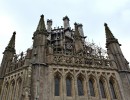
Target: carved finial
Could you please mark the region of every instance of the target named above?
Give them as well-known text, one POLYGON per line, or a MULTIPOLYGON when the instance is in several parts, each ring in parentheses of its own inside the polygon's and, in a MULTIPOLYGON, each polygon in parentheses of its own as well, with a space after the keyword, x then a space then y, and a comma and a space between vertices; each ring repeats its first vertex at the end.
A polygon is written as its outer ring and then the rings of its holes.
POLYGON ((41 17, 42 18, 45 16, 42 14, 41 17))
POLYGON ((107 23, 104 23, 104 26, 107 27, 107 23))
POLYGON ((44 15, 42 14, 38 25, 37 28, 37 30, 41 31, 42 30, 46 30, 45 25, 44 19, 44 15))
POLYGON ((16 35, 16 31, 15 32, 14 30, 13 35, 16 35))
POLYGON ((15 53, 15 38, 16 32, 13 32, 13 34, 9 42, 9 43, 4 52, 8 50, 15 53))

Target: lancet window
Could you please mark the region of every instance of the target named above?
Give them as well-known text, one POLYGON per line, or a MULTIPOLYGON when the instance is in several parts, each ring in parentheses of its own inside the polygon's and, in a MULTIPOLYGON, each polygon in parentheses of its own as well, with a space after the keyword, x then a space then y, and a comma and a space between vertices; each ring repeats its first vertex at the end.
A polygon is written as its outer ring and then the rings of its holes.
POLYGON ((109 82, 111 90, 111 92, 113 99, 117 99, 117 98, 114 86, 113 82, 110 80, 109 82))
POLYGON ((89 79, 89 86, 90 94, 91 96, 95 96, 94 85, 94 81, 91 79, 89 79))
POLYGON ((79 77, 77 80, 78 91, 78 95, 81 96, 85 95, 84 94, 83 87, 83 80, 79 77))
POLYGON ((60 85, 60 81, 61 79, 59 75, 56 75, 54 78, 54 86, 55 92, 54 90, 55 96, 60 96, 60 87, 61 89, 60 85))
POLYGON ((66 80, 66 92, 67 96, 72 96, 72 81, 70 77, 67 77, 66 80))
POLYGON ((100 90, 102 98, 106 98, 105 90, 103 82, 101 80, 99 81, 100 89, 100 90))

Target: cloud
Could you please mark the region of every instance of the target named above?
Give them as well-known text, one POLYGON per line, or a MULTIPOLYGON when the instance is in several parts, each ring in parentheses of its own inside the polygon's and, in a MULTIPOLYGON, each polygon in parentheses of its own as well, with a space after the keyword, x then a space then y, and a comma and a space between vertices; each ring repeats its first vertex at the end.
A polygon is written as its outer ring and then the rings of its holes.
MULTIPOLYGON (((32 41, 31 38, 36 28, 41 14, 45 14, 45 20, 49 18, 53 20, 53 27, 63 25, 62 17, 63 18, 67 14, 70 19, 70 23, 72 28, 74 26, 73 24, 75 21, 83 24, 84 32, 88 37, 91 41, 93 37, 93 39, 98 45, 100 41, 101 42, 105 45, 105 43, 101 41, 105 41, 105 38, 103 23, 106 22, 108 23, 112 31, 115 36, 119 36, 117 38, 123 34, 121 38, 126 38, 126 33, 128 38, 129 36, 129 28, 130 16, 130 12, 129 8, 130 2, 129 0, 32 0, 24 0, 20 1, 14 0, 9 1, 3 0, 0 4, 0 29, 0 38, 1 36, 0 43, 0 52, 2 52, 1 48, 3 49, 6 47, 11 36, 13 31, 16 30, 17 34, 16 37, 16 47, 17 51, 21 51, 26 49, 32 45, 32 41), (27 42, 23 40, 28 40, 28 43, 24 43, 27 42), (1 47, 1 44, 5 46, 1 47), (97 37, 98 34, 98 39, 97 37)), ((128 40, 127 43, 129 42, 128 40)))

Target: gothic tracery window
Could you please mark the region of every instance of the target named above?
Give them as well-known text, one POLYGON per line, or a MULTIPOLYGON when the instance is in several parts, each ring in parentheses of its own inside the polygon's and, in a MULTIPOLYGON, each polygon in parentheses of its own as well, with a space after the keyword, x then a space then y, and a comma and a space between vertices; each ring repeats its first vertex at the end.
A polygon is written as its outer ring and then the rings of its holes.
POLYGON ((83 80, 79 78, 77 80, 78 90, 78 94, 79 96, 83 96, 84 95, 83 88, 83 80))
POLYGON ((10 91, 8 92, 10 92, 8 96, 10 97, 7 99, 13 100, 15 93, 15 81, 13 80, 10 85, 10 91))
POLYGON ((7 94, 8 96, 8 91, 9 83, 7 83, 9 82, 5 83, 4 90, 3 91, 1 99, 2 97, 2 100, 6 100, 7 94))
POLYGON ((102 98, 106 98, 105 90, 103 82, 100 80, 99 82, 101 94, 102 98))
POLYGON ((92 79, 89 79, 89 84, 90 94, 91 96, 95 96, 94 85, 94 83, 92 79))
POLYGON ((67 96, 72 96, 72 82, 70 78, 68 76, 66 79, 66 92, 67 96))
POLYGON ((21 87, 22 83, 22 79, 20 78, 18 78, 16 88, 17 88, 15 96, 16 99, 19 99, 20 97, 21 87))
POLYGON ((55 82, 55 90, 54 93, 55 91, 55 96, 59 96, 60 94, 60 77, 58 76, 56 76, 54 80, 55 82))
POLYGON ((110 80, 109 82, 111 90, 111 92, 113 99, 117 99, 117 97, 115 91, 113 82, 110 80))

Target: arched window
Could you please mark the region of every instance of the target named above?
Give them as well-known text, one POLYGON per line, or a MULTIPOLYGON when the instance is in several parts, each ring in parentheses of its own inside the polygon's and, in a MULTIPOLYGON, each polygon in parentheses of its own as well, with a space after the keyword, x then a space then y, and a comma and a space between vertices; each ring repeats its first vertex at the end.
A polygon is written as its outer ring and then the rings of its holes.
POLYGON ((66 78, 66 92, 67 96, 71 96, 72 94, 71 90, 72 92, 72 85, 71 80, 68 76, 68 78, 66 78))
POLYGON ((10 85, 10 92, 9 90, 10 94, 9 92, 9 98, 7 99, 12 100, 13 100, 15 91, 15 81, 13 80, 10 85))
POLYGON ((89 84, 90 94, 91 96, 95 96, 94 87, 94 85, 92 79, 89 79, 89 84))
POLYGON ((55 80, 55 96, 59 96, 60 94, 60 79, 57 75, 54 80, 55 80))
POLYGON ((16 88, 17 88, 16 91, 15 95, 15 99, 19 99, 21 95, 20 96, 21 92, 20 94, 21 91, 22 79, 20 78, 17 79, 16 88))
POLYGON ((106 98, 106 96, 104 86, 102 81, 100 80, 99 82, 101 94, 102 98, 106 98))
POLYGON ((0 100, 6 100, 6 99, 8 95, 8 91, 9 83, 7 81, 7 84, 6 82, 2 93, 0 94, 2 94, 0 98, 0 100))
POLYGON ((113 82, 112 81, 108 82, 110 83, 110 86, 113 99, 117 99, 115 91, 113 84, 113 82))
POLYGON ((79 77, 77 80, 78 90, 78 94, 79 96, 83 96, 84 95, 83 88, 83 82, 79 77))

